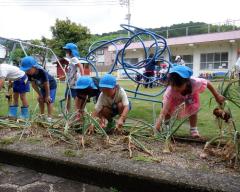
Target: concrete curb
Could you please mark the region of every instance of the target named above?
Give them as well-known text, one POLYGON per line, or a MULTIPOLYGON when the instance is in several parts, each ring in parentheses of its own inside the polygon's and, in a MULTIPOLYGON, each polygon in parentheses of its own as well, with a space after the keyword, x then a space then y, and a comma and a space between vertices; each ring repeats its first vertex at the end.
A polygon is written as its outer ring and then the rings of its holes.
POLYGON ((179 191, 177 192, 185 191, 183 192, 194 191, 233 191, 231 192, 239 191, 240 185, 239 181, 240 177, 231 177, 228 175, 218 175, 203 173, 202 174, 198 172, 167 167, 169 168, 159 166, 155 168, 152 166, 144 164, 144 162, 132 162, 129 160, 122 160, 110 159, 103 162, 103 157, 100 157, 96 154, 88 154, 82 158, 78 157, 68 158, 59 156, 55 151, 50 154, 52 155, 46 155, 46 149, 49 153, 50 149, 38 148, 34 147, 31 151, 29 146, 25 148, 16 144, 0 147, 0 162, 33 169, 37 171, 87 183, 107 187, 112 187, 120 189, 122 191, 142 191, 146 192, 165 191, 172 192, 179 191))

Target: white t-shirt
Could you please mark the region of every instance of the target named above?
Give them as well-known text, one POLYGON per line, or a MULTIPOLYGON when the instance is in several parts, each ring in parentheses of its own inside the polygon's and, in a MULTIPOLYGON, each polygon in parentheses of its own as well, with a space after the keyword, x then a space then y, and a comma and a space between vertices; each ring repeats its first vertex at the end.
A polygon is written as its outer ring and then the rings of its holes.
POLYGON ((19 79, 25 75, 25 72, 21 70, 17 67, 12 65, 6 64, 0 64, 0 78, 3 78, 7 80, 11 80, 13 81, 19 79))
POLYGON ((78 70, 78 65, 76 65, 80 63, 80 62, 78 58, 76 57, 72 57, 69 62, 67 74, 67 80, 70 86, 71 87, 75 86, 75 83, 78 77, 79 78, 81 76, 80 72, 78 70))
POLYGON ((159 72, 162 74, 166 74, 168 70, 167 68, 162 68, 159 72))
POLYGON ((124 89, 120 87, 117 90, 116 94, 115 94, 114 98, 109 97, 105 95, 102 93, 101 93, 95 106, 95 109, 97 113, 101 111, 103 107, 106 107, 111 108, 113 103, 117 103, 122 102, 123 106, 127 106, 129 105, 129 101, 126 93, 124 89))

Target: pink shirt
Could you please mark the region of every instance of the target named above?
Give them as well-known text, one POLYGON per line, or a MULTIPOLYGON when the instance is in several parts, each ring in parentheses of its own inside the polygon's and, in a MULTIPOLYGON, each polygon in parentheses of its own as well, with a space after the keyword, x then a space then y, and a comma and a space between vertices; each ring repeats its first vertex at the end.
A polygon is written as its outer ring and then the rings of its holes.
POLYGON ((163 96, 163 107, 162 112, 163 116, 167 115, 167 114, 171 115, 176 111, 177 107, 183 103, 184 103, 184 107, 179 111, 178 116, 179 118, 183 118, 194 114, 198 111, 200 107, 200 103, 199 94, 203 92, 207 87, 207 85, 208 81, 204 79, 200 78, 191 78, 190 81, 191 81, 192 89, 192 93, 188 95, 184 96, 182 95, 178 92, 173 90, 171 86, 168 86, 163 96))

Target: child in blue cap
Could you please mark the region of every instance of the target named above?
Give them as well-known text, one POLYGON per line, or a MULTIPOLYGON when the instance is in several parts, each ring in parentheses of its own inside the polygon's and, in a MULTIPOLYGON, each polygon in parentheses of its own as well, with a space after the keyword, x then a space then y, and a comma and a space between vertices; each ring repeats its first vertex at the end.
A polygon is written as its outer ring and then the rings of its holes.
MULTIPOLYGON (((74 88, 76 82, 78 78, 79 77, 83 75, 84 75, 84 70, 82 65, 79 60, 80 55, 79 54, 77 45, 76 45, 73 43, 68 43, 62 48, 65 50, 67 59, 69 59, 69 64, 68 64, 66 80, 67 82, 65 94, 65 98, 67 101, 67 112, 69 112, 71 107, 71 97, 74 98, 76 97, 76 91, 74 88)), ((77 107, 75 103, 75 108, 77 107)))
POLYGON ((191 77, 193 73, 189 67, 185 66, 178 65, 171 68, 169 74, 168 86, 164 94, 163 99, 163 108, 161 111, 156 123, 155 128, 160 131, 161 129, 161 122, 163 121, 167 122, 168 119, 175 113, 177 108, 183 103, 185 107, 178 112, 178 117, 180 118, 189 117, 190 129, 190 133, 192 137, 200 137, 197 127, 197 113, 200 107, 200 103, 199 94, 203 92, 208 88, 219 104, 221 104, 224 102, 225 98, 217 92, 210 82, 204 79, 191 77))
POLYGON ((113 122, 113 117, 117 115, 119 115, 119 117, 116 123, 115 128, 120 131, 124 123, 128 113, 130 109, 130 104, 126 93, 123 88, 122 88, 118 85, 117 84, 116 79, 117 78, 110 74, 105 74, 100 80, 99 86, 101 91, 101 93, 99 97, 95 106, 95 110, 92 114, 100 119, 100 123, 101 127, 105 128, 107 127, 106 122, 107 119, 109 124, 108 126, 110 129, 109 125, 113 122))
POLYGON ((99 84, 99 80, 101 80, 97 77, 81 76, 83 77, 79 77, 74 88, 76 91, 75 103, 77 111, 78 111, 78 119, 80 119, 83 113, 87 102, 90 102, 90 98, 94 98, 94 99, 96 102, 100 94, 99 84))
POLYGON ((3 86, 5 80, 14 81, 13 84, 13 105, 10 105, 9 108, 9 116, 17 118, 18 104, 18 103, 19 96, 22 102, 21 113, 20 118, 24 118, 25 119, 29 117, 28 107, 28 103, 26 95, 26 93, 30 91, 30 88, 28 79, 26 74, 21 70, 17 67, 12 65, 6 64, 2 63, 4 64, 0 64, 0 91, 3 86))
POLYGON ((42 66, 40 66, 32 56, 25 56, 21 61, 21 65, 20 69, 26 72, 28 78, 31 83, 33 88, 36 92, 38 95, 37 101, 39 102, 40 112, 43 118, 44 116, 44 111, 45 105, 44 105, 46 102, 48 112, 48 116, 46 120, 50 122, 52 121, 53 104, 55 100, 57 84, 55 79, 45 70, 44 70, 42 66))

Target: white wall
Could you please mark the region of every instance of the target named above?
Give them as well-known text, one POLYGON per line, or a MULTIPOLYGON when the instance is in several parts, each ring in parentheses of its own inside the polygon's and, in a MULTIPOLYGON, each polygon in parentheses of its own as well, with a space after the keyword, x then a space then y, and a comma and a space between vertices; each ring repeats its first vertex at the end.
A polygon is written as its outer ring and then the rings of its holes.
POLYGON ((175 55, 193 55, 193 66, 194 76, 198 76, 200 73, 211 72, 216 72, 220 71, 222 72, 227 71, 233 67, 236 61, 237 57, 237 48, 239 47, 237 42, 233 43, 227 42, 215 42, 217 43, 212 42, 212 43, 205 44, 201 44, 190 46, 183 46, 171 47, 172 54, 175 55), (228 52, 228 69, 213 69, 209 70, 207 69, 201 70, 200 67, 200 55, 203 53, 214 53, 217 52, 228 52))
POLYGON ((0 45, 0 59, 4 59, 6 56, 6 48, 5 47, 0 45))
MULTIPOLYGON (((234 66, 238 56, 237 51, 240 47, 240 42, 233 42, 233 43, 224 41, 226 42, 213 42, 205 44, 199 44, 191 46, 185 45, 171 46, 170 49, 172 53, 172 55, 193 55, 193 66, 194 76, 198 76, 200 73, 211 72, 216 72, 220 71, 222 72, 227 71, 233 67, 234 66), (209 69, 201 70, 200 69, 200 55, 203 53, 214 53, 217 52, 228 52, 228 69, 215 69, 207 70, 209 69)), ((138 58, 140 62, 144 56, 144 52, 143 49, 138 49, 136 50, 126 50, 126 53, 125 58, 138 58)))
POLYGON ((49 73, 51 75, 55 77, 57 77, 57 65, 53 65, 52 63, 46 63, 46 69, 49 73))

